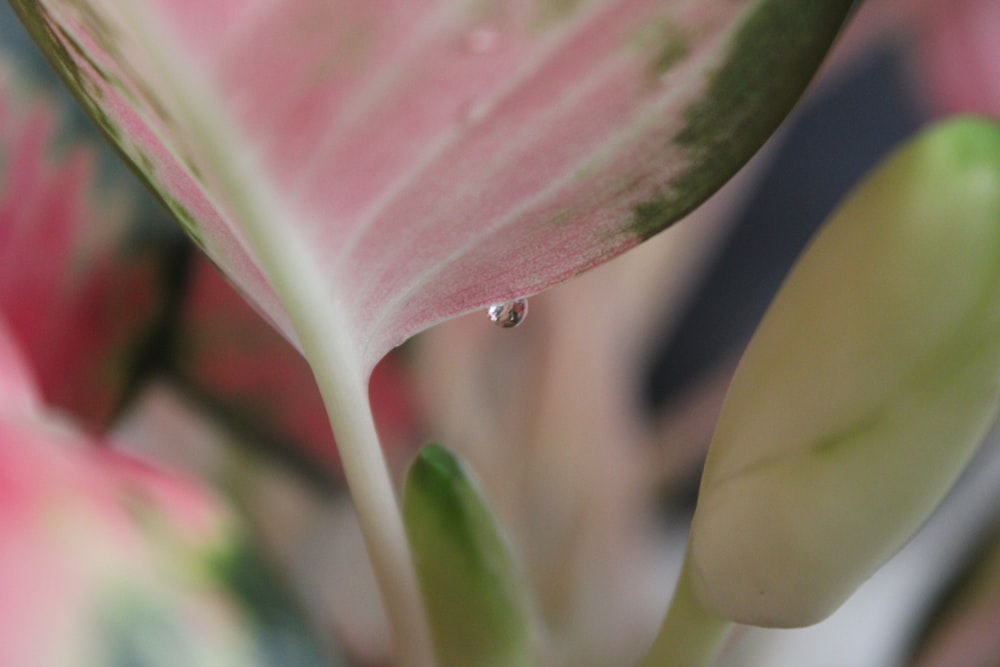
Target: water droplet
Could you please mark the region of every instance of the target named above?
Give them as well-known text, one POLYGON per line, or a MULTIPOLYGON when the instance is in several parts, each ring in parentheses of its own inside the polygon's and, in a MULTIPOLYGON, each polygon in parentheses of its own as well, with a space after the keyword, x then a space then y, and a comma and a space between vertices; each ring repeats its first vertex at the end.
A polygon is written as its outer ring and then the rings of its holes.
POLYGON ((499 39, 499 33, 496 29, 485 26, 481 26, 472 30, 466 35, 465 42, 465 46, 468 51, 474 54, 485 54, 495 49, 499 39))
POLYGON ((503 328, 512 328, 517 326, 526 318, 528 311, 528 303, 527 299, 520 298, 502 303, 494 304, 488 308, 487 313, 491 321, 503 328))
POLYGON ((471 125, 481 122, 490 113, 490 107, 485 101, 469 101, 460 108, 460 118, 461 122, 471 125))

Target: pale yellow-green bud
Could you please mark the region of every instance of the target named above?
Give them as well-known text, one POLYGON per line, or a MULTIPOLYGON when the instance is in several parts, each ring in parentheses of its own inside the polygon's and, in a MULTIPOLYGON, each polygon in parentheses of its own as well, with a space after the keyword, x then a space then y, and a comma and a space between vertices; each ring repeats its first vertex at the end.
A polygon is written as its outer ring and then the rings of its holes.
POLYGON ((707 609, 737 622, 776 627, 802 626, 824 619, 916 532, 959 475, 995 417, 1000 379, 1000 127, 986 120, 963 117, 928 130, 889 159, 846 202, 819 233, 787 279, 750 344, 732 382, 710 450, 692 530, 689 558, 695 595, 707 609))

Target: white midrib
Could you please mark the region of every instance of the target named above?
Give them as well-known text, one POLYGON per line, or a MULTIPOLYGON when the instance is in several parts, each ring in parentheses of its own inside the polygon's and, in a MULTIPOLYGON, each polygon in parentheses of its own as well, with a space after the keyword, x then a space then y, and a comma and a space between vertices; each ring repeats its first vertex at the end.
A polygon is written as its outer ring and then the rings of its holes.
POLYGON ((246 242, 285 308, 321 392, 339 448, 342 463, 395 640, 397 664, 409 667, 433 667, 434 660, 423 606, 396 496, 375 428, 367 393, 368 370, 363 367, 340 300, 327 290, 327 283, 299 234, 288 232, 295 217, 275 195, 253 159, 247 159, 246 145, 218 110, 224 108, 214 89, 198 75, 199 69, 185 60, 183 48, 170 48, 168 21, 152 16, 148 4, 117 0, 117 9, 139 36, 147 58, 159 76, 157 82, 178 121, 189 130, 205 167, 218 182, 228 206, 221 209, 240 222, 246 242))

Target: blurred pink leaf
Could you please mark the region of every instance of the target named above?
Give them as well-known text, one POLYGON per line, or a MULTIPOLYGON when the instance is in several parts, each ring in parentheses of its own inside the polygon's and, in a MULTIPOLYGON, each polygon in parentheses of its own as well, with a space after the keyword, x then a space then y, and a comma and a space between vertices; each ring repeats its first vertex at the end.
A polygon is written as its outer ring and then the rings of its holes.
POLYGON ((0 395, 4 400, 0 414, 0 583, 0 664, 11 667, 39 667, 62 665, 108 665, 124 657, 148 664, 183 655, 186 664, 255 665, 254 638, 223 583, 205 576, 238 541, 232 518, 203 490, 194 483, 101 447, 35 403, 27 364, 5 327, 0 329, 0 395))
POLYGON ((945 113, 972 112, 1000 117, 1000 4, 994 0, 938 0, 927 5, 920 16, 921 25, 916 47, 921 53, 921 61, 932 101, 945 113))
POLYGON ((497 301, 538 292, 633 246, 685 214, 731 176, 771 133, 801 93, 853 2, 846 0, 755 0, 703 2, 629 0, 413 1, 231 0, 211 3, 189 0, 12 0, 12 4, 95 116, 196 239, 290 340, 298 340, 290 311, 309 309, 318 297, 286 284, 289 264, 334 307, 362 370, 369 370, 388 349, 436 321, 497 301))
POLYGON ((224 554, 235 534, 224 512, 194 484, 95 448, 81 436, 42 422, 0 418, 0 577, 0 624, 4 629, 4 641, 0 643, 0 663, 14 667, 53 665, 107 665, 123 654, 167 657, 166 648, 191 658, 194 664, 257 664, 252 655, 253 640, 222 583, 203 576, 224 554), (147 634, 168 631, 174 646, 147 634))
POLYGON ((870 0, 864 3, 854 23, 854 28, 843 42, 857 55, 876 43, 885 44, 887 36, 891 44, 902 45, 912 61, 911 70, 915 90, 922 95, 933 113, 942 115, 972 113, 1000 118, 1000 4, 994 0, 870 0))
POLYGON ((4 318, 0 315, 0 416, 7 414, 24 415, 32 413, 37 407, 39 403, 38 391, 33 375, 21 349, 11 334, 9 325, 4 318))
POLYGON ((151 340, 161 337, 168 301, 167 261, 174 253, 155 244, 163 238, 149 225, 134 224, 132 206, 107 174, 99 175, 96 151, 64 127, 57 98, 43 95, 14 79, 15 65, 0 56, 0 629, 0 663, 6 667, 131 664, 256 665, 270 661, 284 665, 293 653, 297 664, 320 664, 296 616, 226 509, 200 484, 115 451, 106 441, 90 437, 61 414, 70 411, 92 430, 107 428, 132 386, 151 340))
POLYGON ((161 259, 130 237, 130 207, 122 193, 97 186, 96 160, 92 147, 78 140, 70 141, 60 127, 59 109, 53 98, 31 93, 12 79, 4 59, 0 56, 0 308, 28 358, 47 402, 72 412, 93 430, 106 427, 124 398, 138 356, 157 323, 166 299, 161 259))
POLYGON ((928 624, 919 635, 910 664, 914 667, 943 667, 949 665, 961 665, 965 667, 990 667, 1000 663, 1000 638, 996 631, 1000 615, 1000 534, 994 533, 989 542, 961 574, 959 579, 932 611, 928 624))
MULTIPOLYGON (((0 283, 0 309, 29 359, 47 403, 68 411, 96 432, 107 427, 125 398, 144 347, 159 333, 169 297, 165 263, 171 259, 170 247, 140 240, 156 236, 143 229, 127 192, 109 187, 113 179, 100 179, 94 145, 65 129, 57 98, 30 89, 11 75, 15 66, 0 59, 0 69, 7 68, 0 76, 0 283)), ((308 367, 297 352, 264 322, 208 261, 197 257, 189 267, 179 314, 170 331, 174 339, 168 363, 199 396, 263 438, 304 450, 336 471, 339 467, 326 413, 308 367)), ((388 363, 372 377, 373 404, 388 446, 402 447, 413 435, 413 418, 396 363, 388 363)))
POLYGON ((253 551, 234 516, 201 484, 180 474, 163 470, 82 433, 63 417, 48 410, 37 395, 27 360, 0 314, 0 629, 0 664, 10 667, 102 666, 112 664, 172 664, 226 666, 341 664, 324 662, 266 562, 253 551))

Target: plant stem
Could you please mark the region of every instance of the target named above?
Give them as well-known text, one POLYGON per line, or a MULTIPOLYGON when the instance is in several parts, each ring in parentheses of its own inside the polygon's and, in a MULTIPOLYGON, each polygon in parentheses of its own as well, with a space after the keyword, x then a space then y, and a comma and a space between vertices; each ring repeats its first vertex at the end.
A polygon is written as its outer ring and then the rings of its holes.
MULTIPOLYGON (((363 368, 336 290, 330 287, 294 221, 294 216, 269 194, 269 187, 228 124, 214 112, 223 105, 214 99, 212 89, 198 87, 191 78, 176 76, 180 67, 162 62, 160 68, 167 88, 173 92, 178 114, 200 145, 200 156, 224 194, 224 214, 238 223, 252 252, 285 310, 318 385, 337 440, 338 450, 395 643, 396 664, 411 667, 433 667, 435 662, 427 622, 400 510, 368 401, 367 369, 363 368)), ((150 43, 157 43, 156 31, 147 31, 150 43)), ((164 51, 152 48, 154 58, 164 51)))
POLYGON ((337 442, 341 460, 395 643, 395 664, 411 667, 431 667, 435 664, 425 613, 397 498, 377 434, 368 398, 366 369, 362 368, 356 344, 345 324, 349 319, 341 316, 338 303, 298 237, 270 219, 247 221, 260 213, 241 210, 240 217, 276 292, 290 317, 301 347, 317 381, 337 442))
POLYGON ((324 326, 317 327, 309 336, 296 319, 296 329, 319 386, 337 441, 342 464, 395 641, 396 664, 414 667, 429 667, 434 664, 429 632, 398 502, 376 431, 367 394, 366 374, 352 376, 350 364, 345 364, 339 353, 343 351, 330 344, 330 331, 324 326))
POLYGON ((695 596, 691 580, 690 557, 686 555, 674 595, 660 631, 651 648, 639 667, 712 667, 733 626, 731 622, 721 618, 705 609, 695 596))
POLYGON ((291 319, 304 354, 311 367, 324 401, 337 442, 340 457, 395 642, 396 664, 414 667, 431 667, 434 663, 428 627, 397 498, 377 434, 368 398, 367 373, 360 365, 355 344, 344 324, 332 295, 323 289, 324 279, 313 268, 305 251, 295 252, 297 238, 284 238, 279 225, 265 224, 263 230, 254 230, 254 236, 271 237, 258 246, 260 258, 291 319))
POLYGON ((319 386, 337 442, 343 466, 395 643, 396 665, 411 667, 431 667, 435 664, 426 617, 396 495, 375 428, 367 394, 368 369, 364 369, 339 296, 317 264, 295 216, 273 192, 272 187, 244 137, 240 137, 223 111, 226 107, 209 81, 191 73, 200 71, 168 40, 161 21, 153 20, 144 3, 118 3, 118 8, 133 27, 158 78, 158 85, 175 123, 183 127, 190 141, 186 148, 210 177, 219 213, 238 229, 283 306, 319 386))
POLYGON ((396 664, 412 667, 432 667, 434 660, 426 618, 400 510, 389 471, 378 438, 368 398, 366 370, 361 367, 355 344, 345 326, 333 296, 323 288, 325 281, 314 269, 305 250, 295 251, 298 239, 281 230, 281 225, 265 223, 247 235, 257 237, 259 258, 292 321, 303 352, 311 367, 324 401, 337 442, 342 464, 395 642, 396 664))

